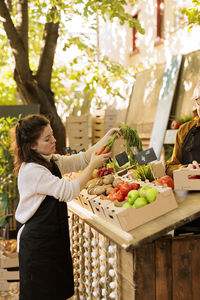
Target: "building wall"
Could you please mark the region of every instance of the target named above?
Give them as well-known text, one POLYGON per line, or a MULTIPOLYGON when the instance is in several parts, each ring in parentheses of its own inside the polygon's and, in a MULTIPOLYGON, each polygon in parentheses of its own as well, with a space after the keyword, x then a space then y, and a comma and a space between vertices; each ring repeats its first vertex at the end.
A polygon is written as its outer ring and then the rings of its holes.
POLYGON ((183 25, 178 24, 182 19, 176 16, 178 13, 177 9, 185 5, 187 6, 191 4, 191 0, 165 0, 165 12, 164 16, 165 32, 165 38, 161 44, 157 38, 157 0, 141 0, 132 8, 127 6, 127 11, 133 15, 138 12, 138 17, 142 26, 145 30, 145 35, 138 34, 138 46, 139 52, 135 54, 132 53, 132 29, 126 25, 120 26, 118 21, 112 23, 108 22, 106 23, 102 22, 100 32, 100 48, 103 53, 126 66, 132 65, 137 67, 139 66, 145 69, 154 66, 154 65, 166 62, 168 56, 180 53, 185 54, 200 49, 200 27, 194 27, 188 34, 188 29, 183 25))

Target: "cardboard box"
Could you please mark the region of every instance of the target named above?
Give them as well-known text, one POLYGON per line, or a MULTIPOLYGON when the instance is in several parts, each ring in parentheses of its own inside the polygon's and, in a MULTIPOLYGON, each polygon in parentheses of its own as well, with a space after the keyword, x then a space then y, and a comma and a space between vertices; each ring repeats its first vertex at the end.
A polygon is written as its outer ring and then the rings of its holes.
POLYGON ((182 168, 173 171, 174 183, 174 188, 177 190, 200 190, 200 169, 194 169, 182 168), (199 175, 199 179, 193 179, 192 176, 197 176, 195 175, 199 175))
POLYGON ((161 161, 157 161, 159 162, 151 162, 150 165, 152 173, 155 179, 162 177, 166 175, 165 170, 165 166, 163 162, 161 161))
POLYGON ((90 200, 95 198, 98 196, 94 195, 90 195, 86 192, 88 191, 84 189, 84 190, 81 191, 80 196, 81 205, 86 209, 94 213, 93 209, 91 205, 90 200))
POLYGON ((82 204, 80 196, 77 197, 72 200, 72 201, 76 203, 81 206, 82 206, 82 204))
MULTIPOLYGON (((117 207, 111 202, 107 205, 103 207, 106 219, 108 221, 118 226, 125 231, 129 231, 143 224, 161 216, 178 207, 176 200, 173 193, 172 189, 167 187, 159 187, 152 185, 152 187, 158 189, 159 193, 155 201, 146 205, 146 206, 137 209, 133 207, 128 208, 122 207, 117 207)), ((148 185, 151 186, 151 184, 148 185)))
POLYGON ((89 200, 90 203, 94 213, 95 214, 105 219, 106 219, 105 210, 104 212, 104 207, 110 204, 112 202, 109 200, 102 200, 99 196, 89 200))

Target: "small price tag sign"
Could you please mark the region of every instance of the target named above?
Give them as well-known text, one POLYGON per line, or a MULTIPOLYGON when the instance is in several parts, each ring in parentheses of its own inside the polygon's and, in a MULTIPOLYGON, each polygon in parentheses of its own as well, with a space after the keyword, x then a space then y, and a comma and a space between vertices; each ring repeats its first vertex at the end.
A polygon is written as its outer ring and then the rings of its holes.
POLYGON ((129 162, 128 156, 126 152, 124 152, 126 151, 122 152, 116 155, 115 157, 117 161, 119 166, 121 167, 122 166, 128 162, 129 162))
POLYGON ((150 148, 138 153, 135 157, 139 165, 143 165, 153 161, 156 160, 157 160, 157 158, 153 148, 152 147, 150 148))

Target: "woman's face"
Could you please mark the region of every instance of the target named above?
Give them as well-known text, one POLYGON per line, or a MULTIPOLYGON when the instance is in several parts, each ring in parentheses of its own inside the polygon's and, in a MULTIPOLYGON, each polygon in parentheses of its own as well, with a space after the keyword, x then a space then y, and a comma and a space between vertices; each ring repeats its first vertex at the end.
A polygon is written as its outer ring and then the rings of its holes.
POLYGON ((42 132, 40 136, 36 142, 36 144, 31 148, 40 154, 43 155, 49 155, 55 153, 56 147, 56 139, 54 138, 52 129, 50 125, 47 125, 42 132))

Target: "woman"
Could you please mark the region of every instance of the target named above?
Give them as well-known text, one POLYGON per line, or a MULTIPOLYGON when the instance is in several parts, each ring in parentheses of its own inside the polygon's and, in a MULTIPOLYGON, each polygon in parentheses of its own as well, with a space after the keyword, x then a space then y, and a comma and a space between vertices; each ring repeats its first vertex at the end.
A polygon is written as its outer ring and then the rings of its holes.
POLYGON ((115 131, 118 131, 120 136, 119 129, 112 129, 95 145, 86 151, 70 157, 55 154, 56 143, 50 123, 48 119, 41 115, 29 115, 22 120, 15 126, 14 131, 15 170, 18 177, 18 187, 20 196, 20 200, 15 214, 16 220, 22 224, 18 234, 20 277, 20 300, 65 300, 74 294, 72 261, 71 256, 68 223, 67 207, 66 202, 71 200, 79 195, 80 191, 91 177, 92 171, 101 166, 109 159, 111 153, 99 155, 95 155, 95 152, 105 143, 109 140, 115 131), (62 174, 79 170, 84 169, 78 178, 70 182, 62 178, 62 174))
MULTIPOLYGON (((173 176, 173 171, 180 168, 186 167, 194 169, 195 168, 200 168, 199 164, 200 162, 200 81, 195 88, 194 92, 195 112, 195 116, 192 121, 187 122, 180 127, 177 133, 176 140, 172 156, 166 163, 166 173, 171 176, 173 176)), ((191 232, 200 233, 200 218, 186 224, 175 231, 175 235, 180 233, 191 232)))

